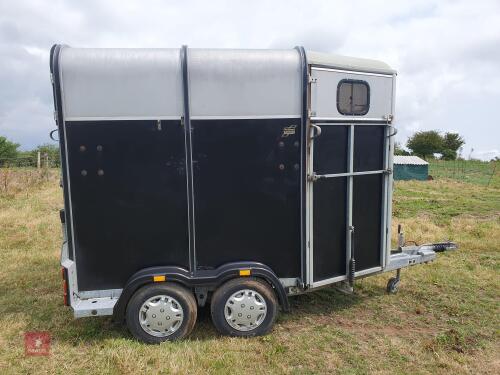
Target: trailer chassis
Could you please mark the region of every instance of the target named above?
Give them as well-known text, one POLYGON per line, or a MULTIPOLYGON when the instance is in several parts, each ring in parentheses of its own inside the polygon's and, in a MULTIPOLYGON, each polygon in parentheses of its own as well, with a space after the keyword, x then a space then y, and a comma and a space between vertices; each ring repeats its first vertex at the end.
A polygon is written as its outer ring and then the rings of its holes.
MULTIPOLYGON (((177 269, 177 278, 171 279, 172 282, 180 282, 195 289, 198 305, 203 306, 207 299, 207 294, 212 291, 225 280, 239 276, 237 271, 241 269, 251 269, 252 275, 265 279, 272 284, 277 293, 283 310, 290 310, 287 298, 289 296, 311 292, 329 285, 337 286, 343 292, 353 292, 354 285, 343 281, 309 289, 299 278, 295 279, 291 278, 279 279, 268 267, 258 264, 243 263, 241 264, 231 264, 220 267, 220 271, 215 272, 210 276, 206 275, 190 278, 188 276, 182 277, 182 270, 177 269)), ((91 292, 77 292, 75 265, 73 261, 66 257, 67 251, 67 242, 62 244, 62 266, 67 270, 69 291, 73 291, 69 297, 70 304, 74 311, 75 318, 95 316, 109 316, 114 315, 117 320, 122 320, 127 301, 137 287, 130 290, 127 286, 123 289, 103 290, 91 292)), ((406 246, 400 246, 391 252, 387 266, 379 271, 372 272, 356 276, 355 280, 361 278, 387 272, 396 271, 396 276, 390 278, 387 284, 387 292, 394 293, 398 290, 401 277, 401 269, 420 264, 428 263, 435 260, 438 252, 442 252, 450 250, 455 250, 459 247, 453 242, 441 242, 420 245, 406 246)), ((135 275, 143 274, 142 281, 138 283, 143 286, 145 282, 152 282, 150 275, 166 273, 161 270, 173 267, 157 267, 157 270, 142 270, 135 275)), ((133 276, 130 281, 137 284, 138 277, 133 276)), ((403 236, 400 232, 400 243, 403 236)))

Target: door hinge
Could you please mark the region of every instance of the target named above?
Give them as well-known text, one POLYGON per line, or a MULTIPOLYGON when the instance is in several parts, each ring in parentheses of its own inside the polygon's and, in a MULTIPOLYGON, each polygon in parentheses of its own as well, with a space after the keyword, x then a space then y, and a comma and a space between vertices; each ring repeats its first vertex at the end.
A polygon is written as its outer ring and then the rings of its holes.
POLYGON ((317 78, 310 75, 308 80, 310 84, 315 83, 317 83, 317 78))
POLYGON ((50 73, 50 79, 52 86, 54 83, 54 78, 52 73, 50 73))
POLYGON ((393 117, 393 115, 391 114, 386 114, 388 115, 384 115, 383 117, 384 121, 385 119, 387 123, 392 123, 393 117))
POLYGON ((307 180, 311 182, 314 182, 321 178, 321 176, 318 176, 314 171, 313 173, 307 176, 307 180))

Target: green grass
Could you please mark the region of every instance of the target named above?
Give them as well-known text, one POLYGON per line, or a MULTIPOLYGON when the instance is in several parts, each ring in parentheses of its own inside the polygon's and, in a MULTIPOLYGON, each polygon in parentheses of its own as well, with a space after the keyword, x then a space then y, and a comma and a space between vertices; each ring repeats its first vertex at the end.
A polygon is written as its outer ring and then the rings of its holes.
POLYGON ((373 373, 420 374, 451 373, 500 373, 499 313, 500 309, 500 184, 496 182, 489 187, 450 180, 422 182, 398 182, 394 196, 394 228, 401 222, 408 239, 420 242, 453 239, 461 245, 460 251, 441 254, 433 264, 414 267, 403 271, 400 292, 396 295, 386 295, 385 286, 389 275, 385 274, 356 281, 356 293, 348 297, 330 288, 291 299, 291 314, 280 314, 274 330, 268 336, 249 339, 221 337, 213 330, 207 309, 201 310, 197 326, 188 340, 149 347, 132 339, 124 327, 113 324, 109 318, 73 319, 70 309, 63 307, 59 269, 60 226, 57 212, 63 202, 56 176, 48 181, 43 180, 11 194, 0 194, 0 373, 167 373, 192 374, 219 373, 356 374, 373 373), (32 330, 50 331, 52 338, 52 353, 50 357, 25 357, 22 334, 32 330))
POLYGON ((429 162, 429 175, 436 179, 452 179, 477 184, 485 185, 498 184, 500 179, 500 162, 485 162, 477 160, 441 160, 431 159, 429 162))

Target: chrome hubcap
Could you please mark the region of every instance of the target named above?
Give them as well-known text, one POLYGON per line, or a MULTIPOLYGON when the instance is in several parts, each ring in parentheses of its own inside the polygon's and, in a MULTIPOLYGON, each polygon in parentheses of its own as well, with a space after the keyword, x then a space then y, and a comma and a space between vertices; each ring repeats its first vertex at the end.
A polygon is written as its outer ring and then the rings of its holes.
POLYGON ((160 337, 164 337, 169 336, 176 332, 182 324, 184 317, 183 309, 179 302, 175 299, 166 295, 157 295, 144 302, 139 311, 139 322, 144 331, 153 336, 160 337))
POLYGON ((267 312, 267 306, 263 296, 253 290, 247 289, 237 291, 237 292, 230 296, 225 305, 224 314, 226 320, 230 326, 239 331, 249 331, 258 327, 265 319, 267 312))

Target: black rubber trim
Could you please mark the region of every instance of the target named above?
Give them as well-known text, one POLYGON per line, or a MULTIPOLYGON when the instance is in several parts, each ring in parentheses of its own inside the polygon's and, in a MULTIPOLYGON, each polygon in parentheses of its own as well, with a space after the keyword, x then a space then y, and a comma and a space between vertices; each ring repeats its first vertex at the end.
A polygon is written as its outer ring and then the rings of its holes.
POLYGON ((302 132, 301 137, 301 215, 301 236, 302 270, 302 282, 305 283, 307 272, 306 260, 307 244, 307 240, 306 235, 307 231, 306 222, 306 204, 307 168, 307 151, 308 117, 308 69, 307 56, 304 47, 300 46, 294 47, 298 52, 301 60, 302 80, 302 114, 301 118, 302 124, 301 128, 302 132))
POLYGON ((67 158, 65 144, 65 131, 62 110, 62 102, 60 86, 60 79, 59 56, 62 48, 66 46, 56 44, 52 46, 50 53, 50 71, 52 75, 53 83, 52 85, 53 89, 54 109, 57 116, 57 124, 59 132, 59 147, 61 162, 61 168, 62 182, 64 201, 64 212, 66 227, 68 249, 69 259, 74 260, 73 238, 70 215, 70 200, 68 178, 66 164, 67 166, 67 158))
POLYGON ((191 274, 197 273, 196 266, 195 235, 194 204, 194 192, 193 179, 192 156, 191 123, 190 119, 189 96, 189 87, 187 45, 183 45, 181 49, 181 61, 182 75, 183 91, 184 113, 185 146, 186 158, 186 167, 188 198, 188 215, 189 237, 189 265, 191 274))
POLYGON ((215 289, 227 280, 239 277, 239 270, 244 269, 251 269, 251 277, 256 277, 264 279, 273 286, 277 294, 280 305, 284 311, 288 312, 290 307, 286 292, 283 286, 274 272, 266 265, 256 262, 233 262, 221 266, 214 270, 199 270, 195 276, 185 269, 180 267, 172 266, 153 267, 140 270, 131 277, 123 289, 119 299, 114 308, 114 319, 118 321, 123 321, 129 299, 142 286, 152 283, 154 276, 165 276, 167 283, 172 282, 176 282, 189 288, 200 287, 206 287, 215 289))

